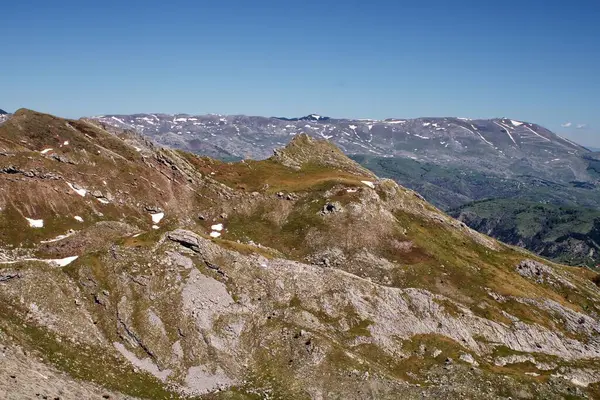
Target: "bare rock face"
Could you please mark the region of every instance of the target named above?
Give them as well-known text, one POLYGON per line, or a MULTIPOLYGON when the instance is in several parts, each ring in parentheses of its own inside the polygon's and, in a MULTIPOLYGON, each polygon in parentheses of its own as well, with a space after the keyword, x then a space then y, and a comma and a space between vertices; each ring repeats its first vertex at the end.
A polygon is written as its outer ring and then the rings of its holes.
POLYGON ((517 265, 517 271, 520 275, 528 278, 533 279, 541 283, 544 282, 544 278, 549 277, 552 273, 551 269, 547 266, 541 263, 531 260, 525 260, 517 265))
POLYGON ((177 242, 184 246, 196 251, 200 251, 199 250, 200 237, 192 232, 185 230, 180 229, 169 233, 168 238, 173 241, 177 242))
POLYGON ((535 281, 538 283, 545 283, 557 286, 562 285, 574 287, 568 280, 562 277, 551 268, 546 265, 536 261, 528 259, 529 260, 524 260, 517 265, 516 270, 522 276, 535 281))

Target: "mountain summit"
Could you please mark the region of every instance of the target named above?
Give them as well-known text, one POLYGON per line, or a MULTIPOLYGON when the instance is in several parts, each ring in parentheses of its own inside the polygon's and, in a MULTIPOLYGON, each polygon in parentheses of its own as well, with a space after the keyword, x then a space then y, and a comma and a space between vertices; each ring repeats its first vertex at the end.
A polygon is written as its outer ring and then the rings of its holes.
POLYGON ((600 276, 594 272, 546 262, 529 253, 502 244, 443 214, 413 191, 375 176, 349 159, 331 143, 301 135, 266 160, 229 163, 181 151, 160 148, 134 132, 87 120, 68 120, 21 109, 0 127, 0 340, 4 351, 0 379, 17 383, 0 388, 16 398, 42 396, 65 399, 109 397, 239 399, 269 398, 290 399, 330 398, 359 399, 590 397, 600 396, 600 276))
POLYGON ((0 110, 0 115, 4 115, 9 114, 7 112, 1 109, 0 110))

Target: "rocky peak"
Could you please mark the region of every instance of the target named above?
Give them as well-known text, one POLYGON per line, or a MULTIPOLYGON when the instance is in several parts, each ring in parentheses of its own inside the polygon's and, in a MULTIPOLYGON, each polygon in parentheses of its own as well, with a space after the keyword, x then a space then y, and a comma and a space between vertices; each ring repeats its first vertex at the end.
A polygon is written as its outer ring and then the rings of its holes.
POLYGON ((310 165, 340 169, 350 172, 357 175, 372 178, 376 177, 372 173, 349 158, 336 146, 327 140, 317 139, 304 133, 293 136, 293 138, 284 149, 275 149, 272 159, 294 169, 300 169, 304 166, 310 165))

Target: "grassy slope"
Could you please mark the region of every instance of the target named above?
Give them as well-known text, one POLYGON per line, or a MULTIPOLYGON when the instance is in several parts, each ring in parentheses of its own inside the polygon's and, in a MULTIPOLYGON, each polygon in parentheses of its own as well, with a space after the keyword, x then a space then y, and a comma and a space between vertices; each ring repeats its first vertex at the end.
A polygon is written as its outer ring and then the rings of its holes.
POLYGON ((573 182, 567 185, 538 180, 526 176, 510 179, 461 168, 455 168, 399 158, 383 158, 359 155, 351 157, 380 176, 388 177, 407 187, 414 189, 434 204, 456 216, 465 211, 477 215, 468 224, 473 228, 510 244, 517 244, 551 259, 573 265, 595 265, 600 258, 597 251, 589 258, 589 249, 597 249, 598 240, 595 236, 594 221, 600 214, 594 210, 600 206, 600 192, 591 186, 573 182), (489 225, 490 220, 496 221, 492 230, 489 225), (574 243, 568 244, 566 239, 571 239, 574 243))

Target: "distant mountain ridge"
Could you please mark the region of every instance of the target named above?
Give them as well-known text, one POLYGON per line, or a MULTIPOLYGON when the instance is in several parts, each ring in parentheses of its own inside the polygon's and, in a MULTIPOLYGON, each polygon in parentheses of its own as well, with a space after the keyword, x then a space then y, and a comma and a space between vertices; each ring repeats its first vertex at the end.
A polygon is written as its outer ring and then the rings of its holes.
POLYGON ((284 121, 327 121, 331 119, 330 117, 326 117, 316 114, 310 114, 303 117, 297 118, 277 117, 274 118, 284 121))
POLYGON ((7 112, 2 109, 0 109, 0 115, 4 115, 9 114, 7 112))
POLYGON ((585 181, 592 180, 586 171, 587 163, 580 157, 589 150, 536 124, 509 119, 473 120, 465 118, 433 118, 366 120, 335 119, 314 114, 300 118, 283 118, 243 116, 168 114, 135 114, 131 115, 105 115, 91 118, 102 123, 136 130, 161 144, 219 158, 244 158, 263 159, 270 156, 274 149, 285 144, 296 134, 303 133, 332 141, 347 154, 364 154, 383 157, 402 157, 425 162, 468 167, 492 172, 506 177, 534 173, 545 179, 585 181))

